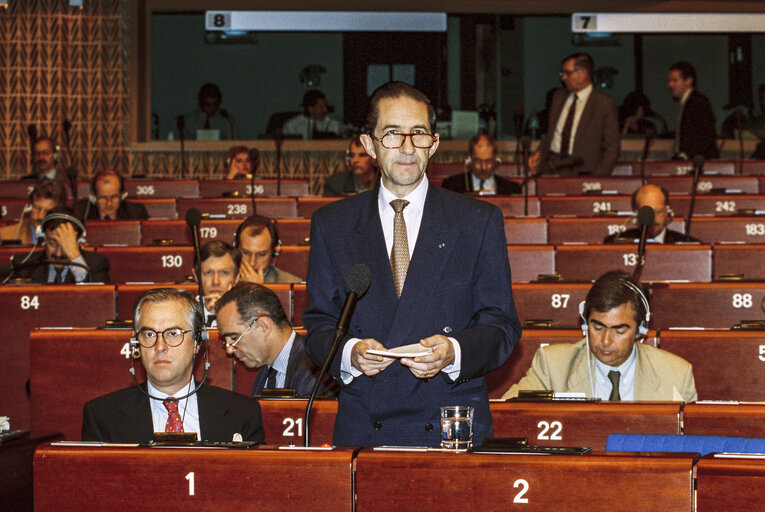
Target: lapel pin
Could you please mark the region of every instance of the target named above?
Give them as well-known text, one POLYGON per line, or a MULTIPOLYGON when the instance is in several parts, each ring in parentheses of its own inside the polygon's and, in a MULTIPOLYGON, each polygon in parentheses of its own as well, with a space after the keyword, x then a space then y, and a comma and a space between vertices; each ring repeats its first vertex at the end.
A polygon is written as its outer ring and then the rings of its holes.
POLYGON ((444 248, 446 244, 442 242, 442 244, 441 242, 438 246, 439 249, 444 248))
POLYGON ((449 326, 447 326, 443 328, 443 332, 447 334, 451 333, 452 332, 452 328, 449 326))

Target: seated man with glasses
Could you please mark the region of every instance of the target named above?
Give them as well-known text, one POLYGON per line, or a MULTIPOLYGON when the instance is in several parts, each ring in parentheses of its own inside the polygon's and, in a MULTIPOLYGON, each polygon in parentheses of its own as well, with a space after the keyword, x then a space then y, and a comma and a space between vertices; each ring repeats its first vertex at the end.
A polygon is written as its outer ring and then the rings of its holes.
POLYGON ((200 348, 206 352, 207 333, 204 329, 202 307, 186 290, 164 288, 145 291, 134 305, 133 323, 135 331, 131 343, 135 355, 139 355, 148 379, 142 384, 117 391, 90 401, 83 408, 82 440, 116 443, 147 443, 152 440, 154 432, 196 432, 198 440, 225 442, 236 440, 263 442, 264 434, 259 403, 255 399, 193 380, 193 372, 200 348))
MULTIPOLYGON (((298 395, 310 395, 320 370, 306 354, 304 348, 304 338, 294 331, 276 294, 267 287, 253 283, 241 282, 225 293, 216 304, 219 333, 227 353, 233 355, 248 368, 259 368, 252 392, 254 396, 261 395, 264 388, 293 388, 298 395)), ((327 373, 318 390, 319 395, 335 395, 338 389, 327 373)))
POLYGON ((127 194, 125 190, 124 181, 119 173, 111 169, 106 169, 97 173, 92 180, 91 191, 87 199, 78 200, 73 207, 77 217, 84 221, 91 220, 145 220, 149 218, 148 212, 143 204, 126 201, 127 194))

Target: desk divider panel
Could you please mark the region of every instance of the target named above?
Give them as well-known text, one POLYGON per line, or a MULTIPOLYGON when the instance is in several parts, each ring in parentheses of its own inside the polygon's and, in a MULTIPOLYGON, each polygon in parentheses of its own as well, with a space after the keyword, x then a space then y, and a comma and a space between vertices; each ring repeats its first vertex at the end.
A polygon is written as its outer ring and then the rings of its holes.
POLYGON ((195 197, 199 196, 199 184, 198 180, 186 179, 124 179, 125 190, 128 194, 129 198, 165 198, 188 197, 195 197))
POLYGON ((651 288, 652 296, 653 327, 662 329, 673 328, 707 328, 728 329, 744 320, 763 320, 763 300, 765 300, 765 282, 750 282, 732 281, 728 282, 700 283, 696 282, 684 283, 654 283, 651 288))
POLYGON ((309 195, 309 187, 307 179, 283 179, 278 187, 276 179, 255 179, 253 187, 249 179, 238 180, 204 179, 199 181, 199 195, 202 197, 223 197, 224 194, 235 194, 240 197, 250 197, 251 194, 257 197, 277 197, 277 188, 281 197, 300 197, 309 195))
POLYGON ((740 511, 760 510, 765 499, 765 493, 763 483, 765 476, 765 458, 757 455, 725 456, 710 454, 699 460, 696 466, 696 512, 703 512, 740 511))
POLYGON ((87 243, 92 246, 115 245, 132 245, 136 246, 141 244, 141 222, 137 220, 93 220, 85 222, 87 234, 87 243))
MULTIPOLYGON (((30 401, 27 392, 27 383, 30 377, 30 359, 29 336, 30 331, 39 327, 94 327, 103 325, 114 317, 115 285, 86 285, 8 285, 0 287, 0 303, 6 319, 3 324, 3 339, 0 345, 0 406, 1 413, 10 417, 11 429, 27 429, 31 428, 30 401)), ((72 357, 71 353, 59 352, 61 357, 72 357)), ((49 429, 54 432, 59 430, 49 429)))
POLYGON ((758 244, 715 244, 713 248, 713 279, 719 279, 722 274, 738 274, 747 280, 765 280, 765 243, 758 244))
POLYGON ((130 247, 97 247, 97 252, 107 257, 110 262, 110 279, 116 283, 144 282, 165 283, 173 283, 181 281, 187 276, 192 275, 193 257, 193 246, 132 246, 130 247))
MULTIPOLYGON (((165 239, 173 240, 173 244, 192 245, 191 229, 183 218, 178 220, 149 220, 141 222, 141 240, 140 245, 148 246, 153 244, 154 240, 165 239)), ((205 218, 200 222, 200 241, 202 245, 212 240, 221 240, 233 245, 234 234, 243 219, 213 219, 205 218)))
MULTIPOLYGON (((192 208, 196 208, 203 214, 209 214, 228 218, 243 219, 253 214, 251 198, 247 197, 230 198, 179 198, 177 202, 178 219, 184 219, 187 211, 192 208)), ((255 206, 258 214, 268 217, 284 217, 293 218, 297 216, 296 198, 255 198, 255 206)))
POLYGON ((536 280, 540 274, 551 274, 555 273, 555 250, 553 245, 534 244, 522 245, 507 245, 509 262, 511 270, 511 277, 513 282, 527 282, 536 280))
POLYGON ((508 244, 544 244, 548 243, 548 234, 547 219, 540 217, 509 217, 504 219, 505 236, 508 244))
MULTIPOLYGON (((705 403, 697 402, 684 405, 683 414, 683 433, 687 435, 705 435, 765 438, 765 403, 705 403)), ((765 333, 763 333, 763 346, 765 346, 765 333)))

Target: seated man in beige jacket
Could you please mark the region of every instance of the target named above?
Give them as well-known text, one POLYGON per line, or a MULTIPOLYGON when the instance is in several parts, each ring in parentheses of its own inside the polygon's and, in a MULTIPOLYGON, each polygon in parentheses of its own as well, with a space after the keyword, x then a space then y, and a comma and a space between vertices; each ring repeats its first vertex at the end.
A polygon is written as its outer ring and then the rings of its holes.
POLYGON ((504 394, 503 399, 516 397, 521 390, 550 390, 557 393, 568 392, 584 393, 588 398, 599 398, 604 400, 645 401, 696 401, 697 395, 691 364, 679 357, 663 350, 641 343, 647 332, 647 325, 650 320, 650 308, 645 296, 627 274, 613 270, 603 275, 594 284, 580 308, 580 313, 585 322, 582 328, 586 338, 574 344, 558 344, 541 347, 534 356, 531 367, 522 379, 504 394))

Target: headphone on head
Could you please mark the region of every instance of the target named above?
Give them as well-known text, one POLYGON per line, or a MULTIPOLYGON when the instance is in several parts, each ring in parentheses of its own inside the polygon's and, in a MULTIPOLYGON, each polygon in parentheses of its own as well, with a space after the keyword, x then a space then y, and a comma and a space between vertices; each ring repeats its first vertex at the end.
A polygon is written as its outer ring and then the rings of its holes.
POLYGON ((119 183, 120 199, 121 201, 125 200, 128 196, 125 186, 123 177, 115 171, 110 169, 105 169, 95 174, 90 183, 90 188, 88 196, 88 199, 92 204, 96 204, 97 200, 96 186, 96 182, 100 179, 110 176, 116 177, 119 183))
MULTIPOLYGON (((647 336, 648 331, 648 327, 651 317, 651 312, 649 303, 645 295, 639 287, 627 279, 621 279, 620 281, 635 294, 643 305, 645 314, 638 327, 636 334, 636 339, 647 336)), ((586 309, 586 301, 581 301, 579 305, 579 314, 583 321, 583 323, 581 327, 584 335, 588 338, 588 320, 585 318, 584 313, 586 309)))
POLYGON ((240 242, 243 231, 249 227, 255 225, 261 226, 265 225, 265 228, 269 233, 271 237, 271 249, 273 257, 275 258, 279 256, 279 248, 282 244, 277 231, 276 226, 274 221, 261 215, 256 214, 245 219, 239 226, 234 235, 234 247, 240 250, 240 242))
POLYGON ((57 219, 65 221, 73 224, 78 233, 77 244, 85 244, 87 233, 84 224, 78 219, 70 214, 59 212, 47 213, 41 224, 39 238, 44 242, 46 224, 57 219))

